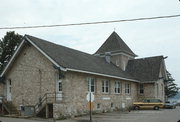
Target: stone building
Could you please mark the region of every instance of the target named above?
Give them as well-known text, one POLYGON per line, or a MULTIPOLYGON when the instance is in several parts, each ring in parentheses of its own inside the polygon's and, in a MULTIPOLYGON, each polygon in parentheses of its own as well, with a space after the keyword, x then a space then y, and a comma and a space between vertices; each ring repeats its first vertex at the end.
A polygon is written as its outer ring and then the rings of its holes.
MULTIPOLYGON (((93 92, 95 98, 93 102, 93 112, 101 112, 119 110, 130 107, 134 101, 141 100, 145 98, 158 98, 164 101, 164 81, 166 78, 166 69, 163 55, 159 56, 137 59, 134 58, 137 56, 125 43, 116 32, 113 32, 100 48, 98 49, 96 53, 92 55, 76 50, 49 42, 29 35, 25 35, 23 40, 9 62, 1 73, 0 90, 0 95, 3 96, 3 100, 7 103, 11 103, 11 106, 17 110, 15 111, 23 113, 25 107, 31 106, 34 109, 35 115, 58 118, 61 117, 73 116, 85 114, 88 112, 88 102, 86 99, 88 92, 93 92)), ((6 111, 10 113, 10 109, 6 111)))

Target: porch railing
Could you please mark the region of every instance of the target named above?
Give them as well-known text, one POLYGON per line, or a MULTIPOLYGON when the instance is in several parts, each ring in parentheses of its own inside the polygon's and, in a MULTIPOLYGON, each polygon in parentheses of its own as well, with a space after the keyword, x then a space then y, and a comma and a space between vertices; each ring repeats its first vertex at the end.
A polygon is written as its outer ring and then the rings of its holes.
POLYGON ((61 93, 55 93, 57 92, 53 93, 46 93, 42 96, 34 107, 35 113, 37 113, 42 109, 43 109, 44 106, 49 103, 49 104, 58 102, 62 101, 62 97, 63 98, 61 93))
POLYGON ((10 110, 7 106, 6 104, 8 103, 8 102, 4 96, 1 96, 0 99, 0 103, 2 104, 1 108, 2 106, 1 111, 2 109, 2 114, 4 114, 5 110, 10 114, 10 110))

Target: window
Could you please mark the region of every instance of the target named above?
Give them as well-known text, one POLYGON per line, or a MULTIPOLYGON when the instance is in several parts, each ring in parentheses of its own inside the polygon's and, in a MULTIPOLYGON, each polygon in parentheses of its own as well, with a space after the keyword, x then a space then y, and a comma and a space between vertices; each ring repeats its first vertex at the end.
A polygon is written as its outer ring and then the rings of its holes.
POLYGON ((121 93, 121 85, 120 81, 115 81, 115 93, 121 93))
POLYGON ((125 92, 126 94, 130 94, 131 89, 131 85, 128 83, 126 83, 125 86, 125 92))
POLYGON ((9 80, 9 85, 11 85, 11 80, 9 80))
POLYGON ((95 92, 95 79, 93 78, 88 78, 88 91, 91 92, 95 92))
POLYGON ((139 86, 140 90, 140 94, 144 94, 144 84, 140 84, 139 86))
POLYGON ((9 85, 8 83, 9 87, 9 93, 13 92, 12 91, 12 84, 11 79, 7 81, 9 81, 9 85))
POLYGON ((163 84, 161 84, 162 90, 162 97, 164 94, 164 88, 163 84))
POLYGON ((109 81, 107 80, 103 80, 102 83, 102 92, 104 93, 108 93, 109 91, 109 81))
POLYGON ((100 109, 100 103, 97 104, 97 109, 100 109))
POLYGON ((159 95, 159 85, 157 83, 157 98, 159 95))
POLYGON ((111 108, 115 107, 114 106, 113 102, 112 104, 111 102, 111 108))
POLYGON ((62 91, 62 82, 59 82, 59 89, 57 90, 62 91))

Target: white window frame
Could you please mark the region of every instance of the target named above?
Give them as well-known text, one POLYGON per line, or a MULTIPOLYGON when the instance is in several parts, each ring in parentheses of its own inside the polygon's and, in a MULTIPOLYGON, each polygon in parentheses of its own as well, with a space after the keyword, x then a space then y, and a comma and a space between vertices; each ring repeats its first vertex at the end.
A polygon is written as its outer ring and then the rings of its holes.
POLYGON ((125 83, 125 94, 130 94, 131 92, 131 84, 129 83, 125 83))
POLYGON ((114 89, 115 94, 120 94, 121 92, 121 82, 119 81, 115 81, 115 82, 114 86, 115 84, 114 89))
POLYGON ((109 80, 103 80, 102 83, 102 93, 109 93, 110 88, 108 87, 110 86, 109 82, 110 84, 109 80))
POLYGON ((86 78, 88 79, 88 92, 93 92, 94 94, 95 90, 95 78, 90 77, 86 78), (92 88, 93 86, 93 90, 92 88))
POLYGON ((6 98, 7 96, 7 101, 12 101, 12 82, 10 78, 8 81, 7 79, 7 90, 6 88, 7 92, 5 93, 7 94, 6 98))

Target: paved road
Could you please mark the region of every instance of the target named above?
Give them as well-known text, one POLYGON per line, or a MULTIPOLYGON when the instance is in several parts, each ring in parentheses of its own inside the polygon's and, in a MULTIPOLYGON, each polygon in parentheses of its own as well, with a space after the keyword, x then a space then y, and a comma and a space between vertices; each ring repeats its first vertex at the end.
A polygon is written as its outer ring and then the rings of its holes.
MULTIPOLYGON (((180 107, 179 107, 175 109, 166 109, 155 111, 157 110, 148 110, 132 111, 128 113, 112 112, 114 113, 105 113, 97 115, 94 115, 93 118, 94 121, 92 122, 178 122, 176 121, 180 120, 180 107)), ((77 120, 87 120, 87 117, 81 117, 79 118, 74 118, 77 120)))
MULTIPOLYGON (((93 115, 93 122, 178 122, 176 121, 180 120, 180 107, 179 107, 175 109, 164 109, 156 111, 157 110, 147 110, 133 111, 126 113, 119 112, 105 113, 93 115)), ((37 120, 30 119, 26 119, 10 118, 0 117, 0 121, 5 122, 54 122, 53 120, 49 120, 35 119, 37 120)), ((78 117, 71 120, 56 120, 56 122, 89 122, 89 116, 84 116, 82 117, 78 117)))

